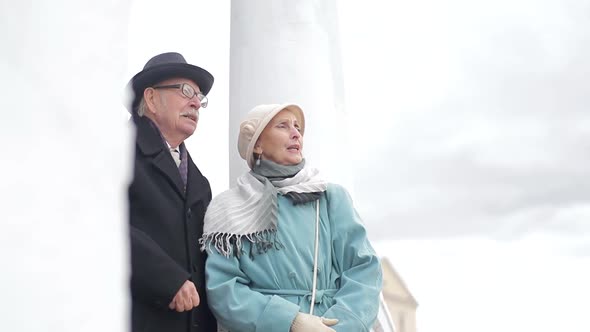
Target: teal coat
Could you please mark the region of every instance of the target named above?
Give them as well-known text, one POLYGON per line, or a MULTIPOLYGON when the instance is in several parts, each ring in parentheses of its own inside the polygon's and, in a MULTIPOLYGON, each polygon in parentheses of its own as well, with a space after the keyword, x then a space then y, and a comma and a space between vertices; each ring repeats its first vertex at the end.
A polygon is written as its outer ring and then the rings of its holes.
MULTIPOLYGON (((312 287, 316 210, 316 201, 296 206, 286 197, 278 195, 278 239, 283 246, 280 250, 272 249, 265 253, 253 255, 243 254, 238 258, 232 255, 228 258, 213 249, 206 260, 206 288, 210 308, 221 325, 232 332, 289 332, 293 320, 298 312, 309 313, 312 287)), ((369 242, 364 228, 347 191, 341 186, 330 184, 326 192, 320 199, 320 241, 316 301, 314 315, 338 319, 339 323, 332 327, 339 332, 356 332, 369 331, 377 317, 382 280, 382 273, 379 260, 369 242)), ((250 252, 250 242, 244 241, 244 253, 250 252)))

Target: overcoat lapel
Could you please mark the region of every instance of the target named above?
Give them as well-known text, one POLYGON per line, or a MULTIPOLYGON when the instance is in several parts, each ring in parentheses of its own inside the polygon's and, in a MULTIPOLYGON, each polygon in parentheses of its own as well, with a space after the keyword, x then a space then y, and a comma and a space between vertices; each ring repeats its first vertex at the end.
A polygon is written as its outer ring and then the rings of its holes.
POLYGON ((178 169, 168 150, 162 138, 155 128, 150 123, 149 119, 143 117, 135 119, 137 128, 137 143, 141 153, 147 157, 151 157, 153 166, 160 171, 176 190, 181 197, 185 198, 184 186, 178 169))
POLYGON ((184 190, 184 185, 181 178, 177 167, 168 151, 162 148, 162 151, 156 155, 152 161, 153 165, 163 173, 166 177, 173 185, 180 196, 184 198, 185 195, 184 190))

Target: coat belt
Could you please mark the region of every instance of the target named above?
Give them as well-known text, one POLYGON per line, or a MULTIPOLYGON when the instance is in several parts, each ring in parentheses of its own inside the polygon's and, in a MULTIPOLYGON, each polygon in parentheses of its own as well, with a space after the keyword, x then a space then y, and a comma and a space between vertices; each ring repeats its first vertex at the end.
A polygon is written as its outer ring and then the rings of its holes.
MULTIPOLYGON (((311 300, 312 292, 307 290, 289 289, 272 289, 250 288, 254 291, 259 292, 265 295, 293 296, 301 296, 306 297, 310 302, 311 300)), ((316 292, 315 304, 323 303, 324 297, 328 297, 332 298, 337 294, 337 289, 325 289, 321 290, 319 288, 316 292)))

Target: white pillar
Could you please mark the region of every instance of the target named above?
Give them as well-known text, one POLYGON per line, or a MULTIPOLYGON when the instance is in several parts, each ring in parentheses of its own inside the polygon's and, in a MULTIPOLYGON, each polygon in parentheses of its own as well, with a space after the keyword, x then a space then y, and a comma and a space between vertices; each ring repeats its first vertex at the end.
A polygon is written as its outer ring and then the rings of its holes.
POLYGON ((309 0, 251 0, 247 1, 233 0, 231 8, 230 102, 229 148, 230 184, 248 168, 237 152, 237 137, 241 118, 257 104, 292 102, 300 104, 306 114, 306 131, 304 141, 304 155, 310 165, 318 167, 327 179, 343 184, 352 190, 352 179, 350 163, 355 153, 350 149, 344 99, 336 1, 332 0, 315 1, 309 0))
POLYGON ((0 159, 0 234, 2 271, 0 275, 0 331, 31 332, 128 331, 127 287, 127 235, 126 188, 131 168, 132 134, 121 112, 125 112, 122 103, 123 74, 127 57, 126 37, 129 1, 52 0, 48 1, 3 1, 0 5, 0 38, 2 45, 0 56, 0 108, 1 112, 0 135, 3 147, 0 159))

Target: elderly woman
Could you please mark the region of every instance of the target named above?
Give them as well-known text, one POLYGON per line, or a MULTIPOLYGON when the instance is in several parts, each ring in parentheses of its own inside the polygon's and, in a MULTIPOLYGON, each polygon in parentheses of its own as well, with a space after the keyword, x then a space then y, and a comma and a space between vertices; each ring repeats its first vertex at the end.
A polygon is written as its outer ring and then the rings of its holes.
POLYGON ((237 186, 224 192, 212 200, 206 212, 203 236, 200 241, 202 248, 209 253, 206 263, 206 289, 210 307, 222 327, 233 332, 286 332, 325 331, 354 332, 369 331, 377 316, 382 279, 380 263, 366 236, 366 232, 347 192, 343 187, 322 181, 316 169, 306 167, 302 152, 305 123, 303 111, 296 104, 260 105, 250 111, 240 126, 238 151, 251 170, 238 179, 237 186))

